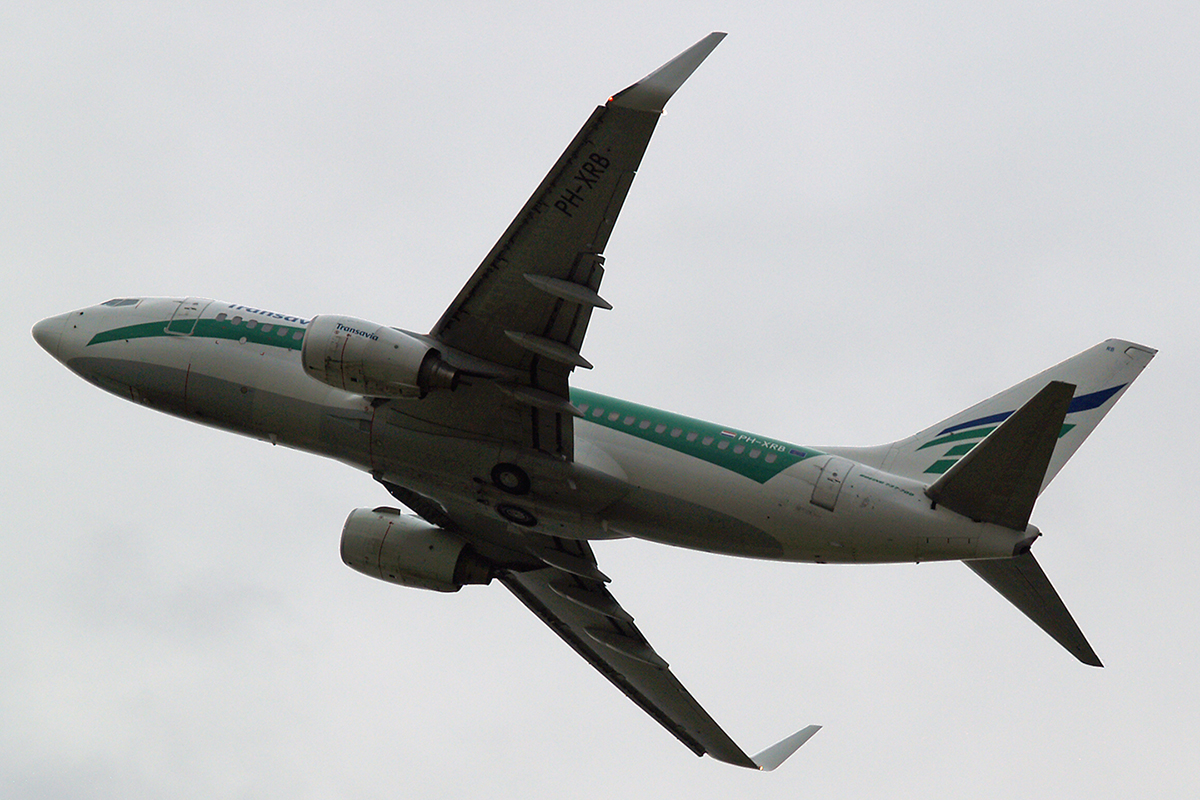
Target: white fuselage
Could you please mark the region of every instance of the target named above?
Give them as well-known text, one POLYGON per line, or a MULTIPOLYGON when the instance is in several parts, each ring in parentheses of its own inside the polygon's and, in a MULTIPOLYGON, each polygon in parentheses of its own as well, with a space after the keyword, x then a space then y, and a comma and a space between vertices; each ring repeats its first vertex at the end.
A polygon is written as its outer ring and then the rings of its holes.
MULTIPOLYGON (((1034 534, 973 521, 932 504, 924 493, 926 484, 835 455, 761 438, 588 393, 572 399, 584 413, 575 422, 575 463, 544 463, 531 453, 526 460, 546 490, 532 492, 521 502, 537 519, 536 531, 572 538, 637 537, 705 551, 790 561, 887 562, 1008 557, 1034 534)), ((473 529, 502 531, 508 524, 494 510, 510 498, 485 479, 491 465, 521 457, 495 443, 405 423, 404 404, 427 402, 415 399, 383 403, 327 386, 307 376, 301 366, 300 348, 309 320, 233 304, 191 299, 149 299, 91 307, 45 320, 34 329, 39 343, 80 376, 117 395, 188 419, 336 459, 437 501, 453 519, 471 519, 473 529)))

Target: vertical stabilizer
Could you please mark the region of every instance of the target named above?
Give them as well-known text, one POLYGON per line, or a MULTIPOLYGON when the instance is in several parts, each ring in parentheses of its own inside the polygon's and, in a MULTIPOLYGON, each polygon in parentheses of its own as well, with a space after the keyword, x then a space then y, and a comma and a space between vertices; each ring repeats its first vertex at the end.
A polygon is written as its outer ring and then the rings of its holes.
POLYGON ((933 501, 979 522, 993 523, 1019 531, 1025 530, 1061 432, 1075 389, 1074 385, 1054 380, 1000 424, 996 429, 928 487, 926 493, 933 501))
POLYGON ((887 471, 931 483, 947 472, 1006 420, 1052 382, 1073 383, 1076 388, 1067 409, 1058 439, 1047 465, 1038 492, 1044 489, 1154 356, 1156 350, 1124 340, 1109 339, 990 398, 974 405, 914 435, 891 444, 868 448, 824 447, 823 451, 844 455, 887 471))
MULTIPOLYGON (((1011 415, 935 481, 925 492, 932 500, 980 522, 995 524, 1030 533, 1029 543, 1039 533, 1027 524, 1073 400, 1076 386, 1060 381, 1052 381, 1011 415)), ((965 562, 977 574, 1083 663, 1101 667, 1099 660, 1026 544, 1025 551, 1011 558, 965 562)))
MULTIPOLYGON (((1035 500, 1156 354, 1156 350, 1124 340, 1109 339, 988 399, 974 405, 914 435, 890 444, 864 448, 824 447, 820 449, 929 484, 926 493, 933 502, 976 520, 1030 532, 1029 544, 1039 533, 1027 523, 1035 500)), ((1027 550, 1010 558, 966 561, 970 568, 1084 664, 1103 666, 1031 552, 1027 550)))

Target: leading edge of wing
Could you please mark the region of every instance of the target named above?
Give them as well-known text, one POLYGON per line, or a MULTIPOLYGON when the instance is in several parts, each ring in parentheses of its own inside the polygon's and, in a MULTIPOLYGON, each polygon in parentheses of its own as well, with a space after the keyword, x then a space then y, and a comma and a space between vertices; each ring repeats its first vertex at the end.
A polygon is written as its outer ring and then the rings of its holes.
MULTIPOLYGON (((751 758, 728 736, 671 672, 667 663, 653 649, 601 581, 548 565, 538 570, 505 573, 498 579, 522 602, 591 665, 693 752, 738 766, 767 771, 775 769, 821 728, 817 725, 809 725, 751 758)), ((573 549, 576 556, 595 563, 589 547, 583 542, 554 539, 552 546, 573 549)))
MULTIPOLYGON (((593 307, 612 308, 597 293, 603 272, 602 254, 665 103, 725 36, 715 32, 596 109, 432 329, 429 336, 448 346, 502 365, 535 371, 529 361, 551 362, 564 375, 576 366, 590 366, 578 355, 593 307)), ((545 389, 565 391, 565 380, 549 380, 532 373, 529 381, 545 389)))
POLYGON ((468 404, 480 414, 505 419, 504 443, 543 452, 561 460, 573 460, 573 414, 569 399, 569 376, 575 368, 591 366, 581 353, 593 310, 612 308, 598 293, 604 272, 602 255, 665 103, 722 38, 714 33, 602 106, 597 107, 428 334, 450 363, 470 374, 483 361, 482 376, 503 374, 503 380, 482 381, 451 396, 429 398, 420 407, 406 406, 404 413, 440 425, 461 429, 461 407, 468 404))

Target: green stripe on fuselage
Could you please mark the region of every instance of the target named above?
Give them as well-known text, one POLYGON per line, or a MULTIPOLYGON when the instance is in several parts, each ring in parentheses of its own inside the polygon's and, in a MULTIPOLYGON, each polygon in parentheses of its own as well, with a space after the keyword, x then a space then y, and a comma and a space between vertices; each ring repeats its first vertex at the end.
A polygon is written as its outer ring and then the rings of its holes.
POLYGON ((583 412, 583 420, 644 440, 699 459, 731 471, 760 483, 764 483, 785 469, 820 452, 772 439, 767 439, 699 420, 573 388, 571 392, 572 403, 583 412))
POLYGON ((173 338, 195 338, 224 339, 238 341, 293 350, 301 350, 305 327, 280 324, 255 320, 242 320, 236 324, 231 320, 201 319, 195 321, 195 325, 190 334, 174 332, 168 332, 169 320, 164 320, 125 326, 98 333, 89 341, 88 346, 108 342, 144 338, 164 337, 173 338), (257 323, 251 328, 250 322, 257 323))

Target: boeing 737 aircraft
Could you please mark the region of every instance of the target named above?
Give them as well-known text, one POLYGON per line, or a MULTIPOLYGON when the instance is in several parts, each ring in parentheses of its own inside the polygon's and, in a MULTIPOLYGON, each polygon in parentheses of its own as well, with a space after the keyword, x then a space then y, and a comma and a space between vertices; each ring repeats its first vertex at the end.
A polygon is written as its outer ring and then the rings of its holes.
POLYGON ((817 731, 812 724, 751 758, 734 743, 679 682, 607 588, 589 540, 631 537, 723 554, 799 563, 963 561, 1080 661, 1101 664, 1030 551, 1040 532, 1029 521, 1036 498, 1153 357, 1155 350, 1113 338, 908 438, 876 447, 807 447, 569 387, 572 370, 592 367, 580 352, 593 311, 612 308, 599 294, 605 245, 665 103, 725 36, 716 32, 597 108, 429 334, 420 334, 344 316, 304 318, 257 307, 203 299, 121 298, 40 321, 32 330, 37 343, 74 372, 108 392, 170 414, 342 461, 367 472, 415 515, 387 507, 354 510, 341 533, 341 556, 350 567, 383 581, 445 592, 498 580, 612 683, 694 752, 747 768, 774 769, 817 731))

